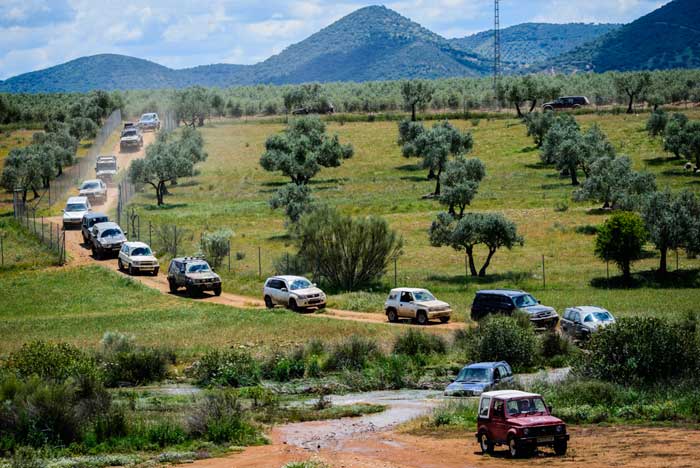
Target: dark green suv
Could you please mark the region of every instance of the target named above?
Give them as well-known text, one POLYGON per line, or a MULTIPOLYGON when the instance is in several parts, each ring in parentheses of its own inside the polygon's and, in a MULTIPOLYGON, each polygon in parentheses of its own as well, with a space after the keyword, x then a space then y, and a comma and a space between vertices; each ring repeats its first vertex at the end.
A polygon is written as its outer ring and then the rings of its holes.
POLYGON ((211 268, 207 262, 203 259, 195 257, 182 257, 171 260, 167 274, 170 291, 172 293, 176 293, 178 289, 184 287, 190 297, 192 297, 205 291, 211 291, 218 297, 221 293, 221 278, 211 268))

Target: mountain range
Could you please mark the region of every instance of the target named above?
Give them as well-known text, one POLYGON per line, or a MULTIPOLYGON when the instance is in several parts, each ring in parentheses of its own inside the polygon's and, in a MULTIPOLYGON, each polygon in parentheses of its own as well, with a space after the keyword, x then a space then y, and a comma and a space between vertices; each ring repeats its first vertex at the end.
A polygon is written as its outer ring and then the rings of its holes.
MULTIPOLYGON (((122 55, 104 54, 79 58, 57 66, 16 76, 0 83, 0 92, 82 92, 93 90, 179 88, 194 85, 224 87, 238 85, 346 81, 368 81, 413 78, 476 77, 488 75, 492 68, 493 31, 488 31, 463 38, 447 39, 383 6, 370 6, 358 10, 264 61, 254 65, 215 64, 175 70, 150 61, 122 55)), ((565 71, 588 69, 595 70, 686 67, 698 67, 700 58, 700 32, 696 28, 700 14, 699 0, 676 0, 628 25, 602 24, 556 24, 526 23, 503 29, 501 33, 503 67, 507 73, 520 73, 553 67, 565 71)))

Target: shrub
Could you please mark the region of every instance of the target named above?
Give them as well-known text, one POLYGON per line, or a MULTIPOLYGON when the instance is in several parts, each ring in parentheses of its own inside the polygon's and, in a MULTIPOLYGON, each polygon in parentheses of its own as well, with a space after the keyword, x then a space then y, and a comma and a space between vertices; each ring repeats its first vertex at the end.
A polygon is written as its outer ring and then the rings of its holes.
POLYGON ((446 342, 439 336, 435 335, 413 329, 409 329, 407 332, 397 337, 393 349, 393 353, 413 356, 435 354, 444 354, 446 351, 446 342))
POLYGON ((374 340, 357 335, 352 335, 351 337, 335 345, 330 354, 325 367, 330 370, 360 370, 364 368, 368 361, 380 355, 379 348, 374 340))
POLYGON ((650 136, 653 137, 664 134, 668 120, 668 115, 663 109, 658 109, 653 112, 650 115, 646 125, 646 129, 650 136))
POLYGON ((21 378, 25 378, 35 375, 43 379, 57 381, 63 381, 70 377, 76 377, 83 376, 87 378, 98 380, 102 377, 96 362, 92 357, 75 347, 65 343, 53 344, 41 341, 35 341, 24 345, 19 350, 11 354, 6 364, 6 368, 21 378))
POLYGON ((129 335, 117 332, 112 332, 108 331, 104 333, 100 343, 103 353, 113 353, 128 352, 133 350, 135 346, 135 338, 133 335, 129 335))
POLYGON ((689 336, 676 324, 669 321, 651 317, 636 317, 622 319, 610 326, 598 331, 591 339, 587 352, 582 354, 575 366, 575 371, 585 376, 623 384, 653 384, 665 379, 680 377, 694 369, 684 363, 694 362, 699 350, 694 337, 689 336))
POLYGON ((546 359, 553 358, 557 356, 566 356, 572 352, 571 342, 567 339, 563 337, 555 331, 551 331, 541 336, 540 341, 541 348, 540 349, 541 356, 546 359))
POLYGON ((389 355, 391 356, 382 357, 375 359, 369 367, 364 372, 367 380, 373 383, 373 387, 379 389, 397 389, 415 387, 415 383, 411 377, 415 372, 415 364, 407 355, 389 355))
POLYGON ((470 359, 481 361, 507 361, 512 367, 521 369, 533 366, 537 360, 538 350, 538 342, 533 328, 529 323, 525 324, 520 323, 516 317, 500 316, 489 316, 480 322, 471 339, 470 359))
POLYGON ((103 355, 103 366, 105 377, 105 384, 110 387, 127 385, 139 385, 147 383, 160 381, 166 378, 168 374, 168 364, 174 361, 174 355, 166 351, 154 348, 142 348, 134 350, 103 355))
POLYGON ((224 385, 237 387, 257 385, 260 381, 261 375, 261 369, 259 363, 248 353, 244 351, 232 350, 221 351, 215 350, 209 352, 191 366, 187 372, 199 385, 224 385))
POLYGON ((288 253, 273 259, 273 267, 276 275, 306 275, 311 269, 306 260, 297 255, 288 253))
POLYGON ((200 248, 207 260, 213 268, 218 268, 221 264, 223 260, 229 253, 230 239, 233 235, 233 231, 226 229, 221 229, 214 232, 203 232, 200 242, 200 248))
POLYGON ((46 466, 44 460, 42 460, 39 453, 30 447, 20 447, 13 455, 10 461, 9 468, 43 468, 46 466))
POLYGON ((103 414, 97 416, 94 425, 94 432, 96 440, 99 443, 106 441, 113 438, 124 437, 128 432, 128 426, 125 412, 121 408, 113 407, 110 410, 103 414))
POLYGON ((162 448, 168 446, 180 444, 187 440, 187 435, 182 426, 171 421, 158 421, 158 422, 147 424, 143 431, 143 435, 148 442, 156 445, 162 448))
POLYGON ((203 438, 215 443, 227 443, 240 446, 258 444, 262 443, 262 438, 257 429, 244 419, 244 412, 236 394, 229 391, 218 391, 207 394, 201 403, 195 407, 188 419, 188 430, 190 435, 203 438))
POLYGON ((616 263, 622 272, 624 278, 629 279, 631 275, 631 263, 641 258, 644 244, 647 236, 643 221, 638 214, 629 212, 620 212, 612 215, 598 230, 595 245, 595 254, 604 261, 612 261, 616 263))

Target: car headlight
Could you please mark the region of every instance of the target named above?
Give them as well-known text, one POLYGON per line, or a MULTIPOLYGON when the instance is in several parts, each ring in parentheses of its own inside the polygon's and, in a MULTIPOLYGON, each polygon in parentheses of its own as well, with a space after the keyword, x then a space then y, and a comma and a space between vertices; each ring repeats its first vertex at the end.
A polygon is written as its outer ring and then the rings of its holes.
POLYGON ((524 428, 523 430, 523 434, 526 436, 528 436, 530 432, 530 429, 528 428, 524 428))
POLYGON ((556 427, 556 431, 559 433, 565 432, 564 431, 564 426, 562 425, 560 425, 556 427))

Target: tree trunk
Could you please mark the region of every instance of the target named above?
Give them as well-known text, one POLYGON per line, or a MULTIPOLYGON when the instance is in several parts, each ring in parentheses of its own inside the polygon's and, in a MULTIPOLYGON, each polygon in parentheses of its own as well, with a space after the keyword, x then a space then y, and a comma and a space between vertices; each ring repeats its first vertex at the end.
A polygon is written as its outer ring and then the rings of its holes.
POLYGON ((629 281, 631 278, 631 273, 630 262, 626 260, 627 261, 623 261, 621 266, 622 268, 623 277, 625 281, 629 281))
POLYGON ((416 121, 416 103, 412 103, 411 106, 411 121, 414 122, 416 121))
POLYGON ((449 206, 448 212, 453 218, 456 216, 456 212, 454 206, 455 205, 451 203, 449 206))
POLYGON ((24 189, 22 192, 22 200, 23 204, 26 204, 28 192, 27 189, 24 189))
POLYGON ((490 262, 492 258, 496 251, 496 249, 490 248, 489 247, 489 252, 487 257, 482 267, 479 272, 479 277, 485 277, 486 275, 486 270, 490 264, 490 262))
POLYGON ((658 272, 660 276, 665 276, 667 273, 667 249, 667 247, 660 248, 660 263, 658 272))
POLYGON ((39 195, 35 187, 32 187, 32 191, 33 191, 34 198, 39 198, 39 195))
POLYGON ((518 118, 522 118, 523 116, 523 115, 520 108, 519 103, 516 102, 515 105, 517 113, 518 118))
POLYGON ((164 182, 160 181, 157 185, 154 185, 154 186, 156 190, 157 201, 157 205, 160 206, 163 204, 163 193, 162 189, 164 186, 164 182))
POLYGON ((469 247, 465 249, 468 259, 469 268, 471 275, 471 276, 475 277, 478 276, 478 272, 477 272, 474 260, 473 253, 473 247, 469 247))
POLYGON ((442 170, 442 168, 440 168, 436 176, 436 186, 434 194, 435 196, 439 196, 440 194, 441 186, 441 182, 440 178, 442 170))
POLYGON ((572 167, 574 168, 570 168, 570 172, 572 184, 572 186, 578 186, 579 184, 579 182, 577 178, 577 172, 576 167, 572 167))
POLYGON ((435 173, 432 167, 430 169, 429 167, 429 172, 426 179, 431 180, 435 179, 435 173))
POLYGON ((535 108, 537 103, 537 99, 535 99, 531 101, 531 107, 530 105, 529 113, 531 113, 533 112, 535 108))
POLYGON ((633 114, 633 109, 634 95, 630 94, 628 94, 629 98, 628 105, 627 114, 633 114))

